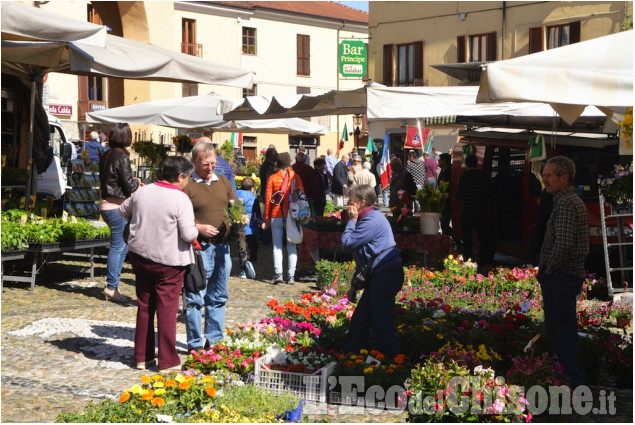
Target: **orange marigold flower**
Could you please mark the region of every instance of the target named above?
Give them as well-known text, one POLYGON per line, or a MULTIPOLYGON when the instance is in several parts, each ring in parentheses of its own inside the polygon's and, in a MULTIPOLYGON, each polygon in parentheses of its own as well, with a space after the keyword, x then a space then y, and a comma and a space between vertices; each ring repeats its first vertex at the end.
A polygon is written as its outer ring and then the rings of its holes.
POLYGON ((150 378, 150 377, 146 375, 147 376, 142 376, 141 380, 142 382, 148 384, 146 383, 150 383, 152 382, 152 378, 150 378))
POLYGON ((355 367, 355 363, 350 361, 349 360, 346 364, 346 367, 352 368, 355 367))
POLYGON ((216 392, 215 388, 211 386, 207 386, 205 389, 206 392, 209 397, 215 397, 216 393, 216 392))
POLYGON ((142 395, 141 399, 144 401, 147 401, 152 400, 153 396, 154 395, 150 393, 148 394, 142 395))
POLYGON ((165 387, 176 387, 177 384, 175 380, 173 380, 169 379, 171 380, 166 380, 164 384, 165 387))
POLYGON ((274 307, 278 306, 278 301, 275 299, 273 299, 268 302, 267 303, 266 305, 271 308, 274 307))
POLYGON ((379 360, 383 360, 385 357, 385 355, 381 353, 378 353, 376 357, 378 361, 379 360))
POLYGON ((370 353, 373 357, 377 357, 378 354, 380 354, 380 352, 376 350, 371 350, 370 353))
POLYGON ((394 369, 390 368, 385 371, 387 373, 394 373, 394 369))
POLYGON ((126 392, 122 393, 119 399, 120 403, 124 403, 130 399, 130 393, 126 392))
POLYGON ((182 390, 186 390, 186 389, 190 388, 191 384, 191 383, 187 381, 183 381, 185 382, 180 383, 178 388, 182 390))
POLYGON ((152 399, 151 404, 156 407, 156 406, 161 407, 165 405, 165 401, 163 398, 159 397, 156 397, 152 399))

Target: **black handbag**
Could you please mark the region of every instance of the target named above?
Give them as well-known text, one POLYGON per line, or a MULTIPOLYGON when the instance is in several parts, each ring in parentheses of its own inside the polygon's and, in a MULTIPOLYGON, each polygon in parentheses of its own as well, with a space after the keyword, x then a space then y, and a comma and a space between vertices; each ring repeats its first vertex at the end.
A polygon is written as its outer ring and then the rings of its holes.
POLYGON ((394 247, 390 247, 380 252, 376 255, 372 257, 367 266, 360 270, 355 271, 351 280, 351 288, 354 290, 358 290, 365 289, 367 285, 370 272, 376 258, 385 252, 393 248, 394 247))
POLYGON ((184 288, 186 292, 195 293, 200 291, 206 288, 207 280, 206 271, 200 250, 194 249, 195 263, 190 265, 185 274, 184 281, 184 288))

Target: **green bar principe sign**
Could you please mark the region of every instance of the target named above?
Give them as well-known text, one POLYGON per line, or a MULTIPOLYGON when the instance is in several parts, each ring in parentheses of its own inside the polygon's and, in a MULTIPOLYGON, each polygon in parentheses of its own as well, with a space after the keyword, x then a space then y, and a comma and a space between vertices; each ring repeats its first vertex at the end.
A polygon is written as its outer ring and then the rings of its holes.
POLYGON ((339 46, 339 64, 340 74, 344 77, 355 77, 362 78, 367 72, 367 48, 365 43, 360 40, 343 40, 339 46))

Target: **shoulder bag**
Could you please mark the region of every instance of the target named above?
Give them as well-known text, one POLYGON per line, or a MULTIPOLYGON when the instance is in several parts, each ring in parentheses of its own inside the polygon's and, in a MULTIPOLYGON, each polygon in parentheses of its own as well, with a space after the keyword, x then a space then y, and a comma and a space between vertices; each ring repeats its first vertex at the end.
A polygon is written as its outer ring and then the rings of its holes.
POLYGON ((184 288, 186 292, 193 293, 199 292, 206 288, 207 280, 206 272, 200 250, 194 249, 195 264, 189 264, 189 268, 186 271, 184 279, 184 288))

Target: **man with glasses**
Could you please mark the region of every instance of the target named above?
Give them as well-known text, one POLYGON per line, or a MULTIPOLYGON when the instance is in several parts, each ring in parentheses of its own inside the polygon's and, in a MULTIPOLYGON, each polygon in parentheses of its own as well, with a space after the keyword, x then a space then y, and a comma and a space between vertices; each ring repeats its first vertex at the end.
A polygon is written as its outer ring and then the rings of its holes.
POLYGON ((217 158, 211 139, 204 137, 198 140, 192 151, 192 160, 195 170, 185 190, 192 202, 196 224, 199 234, 198 240, 202 247, 201 252, 207 275, 207 287, 198 293, 186 293, 187 308, 186 313, 186 324, 188 351, 206 349, 221 339, 225 328, 225 304, 228 299, 228 281, 232 265, 228 241, 231 225, 225 218, 224 211, 237 199, 234 189, 227 178, 215 172, 217 158), (204 345, 201 324, 203 306, 205 310, 205 327, 204 334, 206 341, 204 345))

